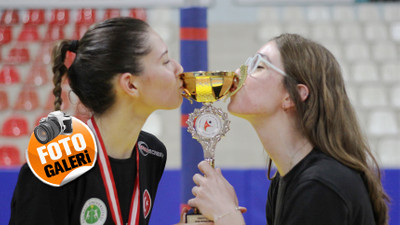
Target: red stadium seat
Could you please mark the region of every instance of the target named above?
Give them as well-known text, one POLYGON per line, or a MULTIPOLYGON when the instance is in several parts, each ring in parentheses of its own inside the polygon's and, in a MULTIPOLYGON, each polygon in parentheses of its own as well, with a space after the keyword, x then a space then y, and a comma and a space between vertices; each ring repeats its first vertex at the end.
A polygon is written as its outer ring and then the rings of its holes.
POLYGON ((129 12, 129 17, 131 17, 143 20, 144 21, 148 20, 147 19, 147 17, 146 10, 144 9, 138 9, 140 8, 136 9, 136 8, 134 9, 130 9, 129 12))
POLYGON ((26 87, 24 89, 24 86, 19 94, 18 98, 14 107, 14 110, 16 110, 31 111, 37 109, 39 106, 39 100, 38 95, 35 90, 34 88, 26 87))
POLYGON ((37 55, 34 61, 34 64, 39 65, 50 65, 51 63, 51 56, 53 45, 53 43, 51 42, 43 42, 40 47, 37 55))
POLYGON ((40 86, 46 84, 48 81, 47 69, 46 65, 42 64, 33 64, 30 70, 29 70, 27 79, 25 83, 27 85, 40 86))
POLYGON ((2 145, 4 146, 0 146, 0 165, 1 167, 14 166, 18 166, 21 164, 20 157, 20 153, 19 149, 15 146, 9 145, 2 145))
POLYGON ((38 126, 41 119, 48 116, 48 115, 51 111, 47 112, 45 112, 38 116, 35 121, 33 125, 34 127, 38 126))
POLYGON ((119 17, 121 16, 121 12, 120 9, 106 9, 105 13, 103 18, 104 20, 112 18, 119 17))
POLYGON ((18 71, 17 68, 11 65, 4 65, 1 70, 0 73, 0 84, 11 84, 18 83, 20 80, 20 76, 18 71))
POLYGON ((0 90, 0 111, 3 110, 7 109, 9 107, 8 96, 6 91, 2 90, 0 90))
POLYGON ((74 32, 71 38, 72 39, 77 40, 81 39, 81 38, 88 29, 90 26, 91 25, 83 24, 77 24, 76 23, 74 32))
POLYGON ((38 30, 37 26, 31 25, 24 25, 18 37, 18 41, 25 42, 33 42, 40 41, 39 33, 38 30))
POLYGON ((12 30, 10 26, 0 26, 0 45, 2 45, 10 43, 12 39, 12 30))
POLYGON ((18 137, 28 135, 28 123, 26 119, 24 117, 20 116, 12 116, 5 120, 1 130, 1 134, 2 136, 11 137, 18 137))
POLYGON ((64 39, 64 31, 63 26, 56 24, 50 24, 47 29, 46 33, 44 37, 44 41, 51 42, 59 40, 64 39))
POLYGON ((90 25, 96 22, 96 10, 94 9, 79 9, 78 11, 77 18, 75 22, 76 24, 85 25, 90 25))
POLYGON ((8 10, 4 10, 0 20, 0 24, 3 25, 14 25, 19 23, 19 19, 18 10, 12 9, 8 10))
POLYGON ((51 25, 63 26, 69 23, 69 10, 67 9, 54 9, 51 11, 51 15, 49 23, 51 25))
POLYGON ((41 25, 45 23, 45 10, 41 9, 28 9, 26 13, 23 18, 23 23, 26 25, 41 25))
POLYGON ((28 48, 25 47, 21 45, 18 45, 10 49, 8 56, 8 57, 6 60, 7 63, 16 64, 20 64, 25 63, 30 61, 30 54, 28 48))

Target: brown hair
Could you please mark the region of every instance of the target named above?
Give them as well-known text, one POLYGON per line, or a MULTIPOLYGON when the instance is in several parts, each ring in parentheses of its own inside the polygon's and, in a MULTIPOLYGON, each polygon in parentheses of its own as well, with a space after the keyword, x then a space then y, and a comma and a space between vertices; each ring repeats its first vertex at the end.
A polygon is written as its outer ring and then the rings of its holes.
POLYGON ((300 128, 308 139, 316 148, 329 155, 348 167, 358 171, 361 175, 368 190, 374 213, 376 224, 381 225, 388 225, 388 206, 389 198, 383 189, 381 181, 381 174, 378 163, 371 151, 366 139, 361 130, 353 108, 347 95, 339 64, 331 52, 321 45, 312 41, 295 34, 282 34, 274 39, 280 52, 285 71, 291 78, 285 78, 284 84, 295 104, 300 128), (301 101, 297 88, 298 83, 305 84, 309 89, 309 97, 305 102, 301 101))
POLYGON ((83 105, 95 114, 103 114, 114 102, 115 96, 111 81, 117 74, 127 72, 137 75, 143 70, 140 59, 151 51, 151 47, 148 43, 149 29, 149 25, 143 21, 132 18, 125 17, 109 19, 97 24, 89 29, 80 40, 62 40, 55 47, 52 54, 53 60, 53 71, 54 75, 53 80, 54 86, 53 93, 56 97, 54 102, 55 110, 59 110, 62 103, 61 94, 61 82, 64 75, 67 74, 72 91, 76 94, 83 105), (76 56, 71 66, 67 69, 64 63, 67 51, 75 52, 76 56))

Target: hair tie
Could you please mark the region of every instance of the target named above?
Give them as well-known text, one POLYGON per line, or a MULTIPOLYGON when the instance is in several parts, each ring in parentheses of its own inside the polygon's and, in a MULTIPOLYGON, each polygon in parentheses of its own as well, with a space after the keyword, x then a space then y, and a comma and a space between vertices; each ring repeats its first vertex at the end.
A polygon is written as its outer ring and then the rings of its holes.
POLYGON ((69 51, 76 53, 77 50, 79 45, 79 40, 72 40, 70 43, 68 50, 69 51))

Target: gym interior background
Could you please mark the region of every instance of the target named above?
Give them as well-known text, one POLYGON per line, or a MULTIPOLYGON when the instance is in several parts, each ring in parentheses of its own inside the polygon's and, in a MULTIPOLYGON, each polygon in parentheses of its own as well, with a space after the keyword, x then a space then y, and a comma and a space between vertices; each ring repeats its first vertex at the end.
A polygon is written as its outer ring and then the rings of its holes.
MULTIPOLYGON (((10 215, 10 202, 20 166, 25 162, 24 154, 31 135, 40 118, 52 111, 52 77, 50 61, 50 48, 55 41, 63 38, 77 39, 91 24, 113 16, 132 16, 146 20, 164 39, 168 45, 171 57, 180 61, 180 10, 184 7, 190 7, 192 3, 206 2, 208 31, 208 69, 233 71, 272 37, 284 32, 297 33, 321 43, 334 53, 342 67, 347 89, 364 131, 382 167, 384 187, 392 199, 390 215, 392 225, 400 224, 400 102, 400 3, 396 1, 351 1, 347 0, 329 1, 287 0, 283 1, 259 0, 159 1, 147 1, 154 5, 145 7, 133 2, 118 8, 102 6, 94 1, 90 7, 81 8, 74 6, 58 9, 56 4, 48 8, 26 7, 17 0, 13 4, 2 0, 0 4, 0 205, 0 224, 7 224, 10 215)), ((268 186, 266 175, 267 157, 256 134, 247 122, 230 114, 231 129, 217 145, 216 156, 216 166, 222 168, 223 172, 236 189, 240 204, 249 208, 245 216, 247 224, 265 224, 265 205, 268 186)), ((178 222, 181 200, 180 172, 182 161, 181 154, 181 120, 180 109, 168 111, 158 111, 151 115, 144 129, 153 133, 165 143, 168 151, 167 167, 160 184, 150 224, 173 224, 178 222)), ((68 85, 64 84, 64 101, 63 110, 81 119, 86 119, 73 96, 68 97, 68 85)), ((219 101, 214 105, 226 110, 227 102, 219 101)))

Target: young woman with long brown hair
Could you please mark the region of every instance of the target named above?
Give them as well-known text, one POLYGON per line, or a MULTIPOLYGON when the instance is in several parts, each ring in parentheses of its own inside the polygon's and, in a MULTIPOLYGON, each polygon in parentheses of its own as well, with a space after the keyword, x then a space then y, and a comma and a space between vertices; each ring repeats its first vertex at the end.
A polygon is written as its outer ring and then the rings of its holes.
MULTIPOLYGON (((277 166, 277 172, 269 186, 266 208, 267 225, 287 225, 291 224, 324 225, 336 224, 345 225, 388 225, 388 198, 382 187, 379 166, 361 130, 346 91, 339 64, 333 55, 322 45, 295 34, 282 34, 268 42, 247 62, 249 75, 243 87, 231 99, 228 109, 231 113, 247 120, 252 124, 272 162, 277 166)), ((233 187, 223 178, 220 169, 213 170, 205 161, 198 165, 204 176, 197 174, 192 177, 197 185, 191 190, 196 197, 188 201, 190 206, 199 208, 202 213, 216 224, 244 224, 233 187)))

